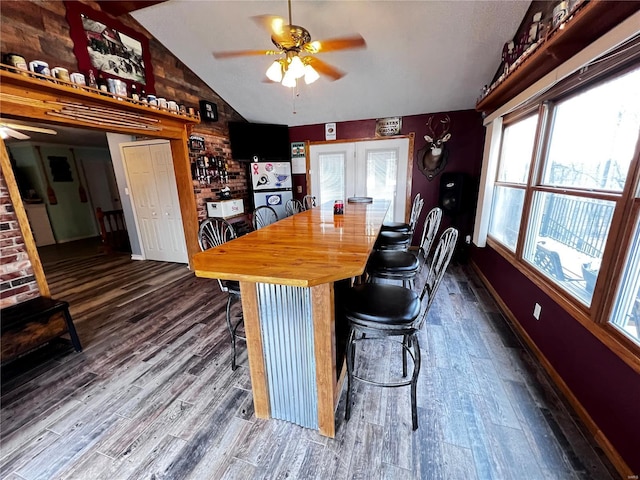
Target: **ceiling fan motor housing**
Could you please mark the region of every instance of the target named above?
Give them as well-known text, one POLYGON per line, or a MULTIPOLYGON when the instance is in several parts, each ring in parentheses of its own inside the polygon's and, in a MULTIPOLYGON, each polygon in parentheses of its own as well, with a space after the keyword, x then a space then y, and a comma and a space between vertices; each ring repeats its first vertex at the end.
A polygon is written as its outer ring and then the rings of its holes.
POLYGON ((311 35, 305 28, 295 25, 284 25, 282 33, 273 33, 271 39, 274 45, 280 49, 287 51, 293 50, 294 51, 299 51, 303 46, 311 41, 311 35))

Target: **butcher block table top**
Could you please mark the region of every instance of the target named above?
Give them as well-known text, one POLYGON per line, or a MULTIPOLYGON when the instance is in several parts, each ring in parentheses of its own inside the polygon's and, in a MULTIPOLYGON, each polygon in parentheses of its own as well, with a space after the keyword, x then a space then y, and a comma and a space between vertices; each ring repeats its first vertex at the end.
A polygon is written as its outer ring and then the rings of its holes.
POLYGON ((309 287, 357 276, 363 273, 390 203, 382 200, 367 204, 351 204, 345 202, 343 215, 334 215, 331 203, 288 217, 219 246, 193 256, 193 267, 197 276, 202 277, 303 287, 309 287))

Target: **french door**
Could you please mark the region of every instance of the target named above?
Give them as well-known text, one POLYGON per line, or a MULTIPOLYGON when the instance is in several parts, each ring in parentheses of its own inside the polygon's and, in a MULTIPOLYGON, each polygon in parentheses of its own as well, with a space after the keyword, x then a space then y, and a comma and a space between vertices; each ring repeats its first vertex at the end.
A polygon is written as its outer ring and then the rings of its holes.
POLYGON ((355 142, 335 142, 310 146, 310 164, 311 194, 315 196, 318 205, 340 199, 344 200, 353 196, 368 196, 377 199, 385 199, 391 202, 387 216, 388 220, 403 222, 406 220, 406 207, 411 185, 410 179, 409 138, 392 139, 355 142))

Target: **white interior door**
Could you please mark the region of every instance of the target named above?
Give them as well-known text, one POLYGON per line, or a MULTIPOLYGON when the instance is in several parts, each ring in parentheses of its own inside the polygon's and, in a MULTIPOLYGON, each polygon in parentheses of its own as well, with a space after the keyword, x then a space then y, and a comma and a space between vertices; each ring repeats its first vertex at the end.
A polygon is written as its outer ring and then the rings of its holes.
POLYGON ((188 263, 188 259, 175 179, 171 150, 168 142, 143 144, 125 144, 121 145, 129 189, 144 256, 146 259, 182 263, 188 263))
POLYGON ((386 199, 392 201, 387 218, 396 221, 405 221, 407 192, 410 187, 408 175, 409 157, 409 138, 404 138, 394 139, 310 145, 310 162, 311 194, 315 196, 320 204, 338 199, 346 199, 352 196, 369 196, 375 199, 386 199))

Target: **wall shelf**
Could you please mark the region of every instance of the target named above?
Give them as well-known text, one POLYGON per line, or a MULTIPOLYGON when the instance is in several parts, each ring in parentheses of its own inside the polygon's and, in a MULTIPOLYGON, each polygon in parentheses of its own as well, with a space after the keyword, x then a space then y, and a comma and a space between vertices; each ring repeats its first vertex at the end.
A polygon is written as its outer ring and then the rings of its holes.
POLYGON ((546 38, 499 83, 492 88, 476 105, 476 110, 487 113, 494 111, 511 99, 614 27, 640 9, 640 2, 593 0, 579 6, 563 24, 550 31, 546 38))

